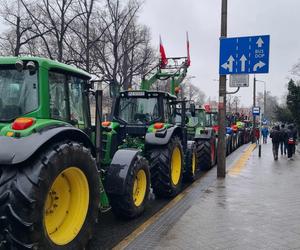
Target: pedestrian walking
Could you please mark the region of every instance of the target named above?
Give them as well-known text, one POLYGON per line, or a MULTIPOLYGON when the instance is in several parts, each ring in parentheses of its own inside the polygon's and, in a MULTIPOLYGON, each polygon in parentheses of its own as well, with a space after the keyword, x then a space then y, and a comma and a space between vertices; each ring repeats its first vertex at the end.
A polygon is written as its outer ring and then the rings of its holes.
POLYGON ((292 156, 293 156, 295 148, 296 138, 297 140, 293 125, 291 123, 288 127, 287 133, 288 139, 287 149, 288 155, 288 159, 293 160, 292 156))
POLYGON ((279 146, 281 138, 281 134, 280 130, 279 125, 276 125, 272 130, 270 134, 270 138, 272 138, 272 147, 274 159, 275 160, 277 161, 278 159, 278 154, 279 146))
POLYGON ((287 129, 285 128, 285 124, 282 124, 280 129, 281 133, 280 149, 281 155, 286 155, 287 153, 287 148, 288 138, 287 129))
POLYGON ((267 139, 269 134, 269 130, 267 126, 264 126, 262 129, 263 143, 266 144, 267 143, 267 139))

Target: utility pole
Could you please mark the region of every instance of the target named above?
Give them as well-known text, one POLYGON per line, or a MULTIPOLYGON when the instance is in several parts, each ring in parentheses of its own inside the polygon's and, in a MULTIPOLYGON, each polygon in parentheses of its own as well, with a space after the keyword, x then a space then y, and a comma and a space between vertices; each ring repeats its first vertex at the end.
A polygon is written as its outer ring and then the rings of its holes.
MULTIPOLYGON (((253 90, 253 109, 256 105, 256 78, 254 74, 253 90)), ((256 124, 256 118, 254 114, 253 116, 253 138, 252 143, 256 142, 255 134, 256 124)))
MULTIPOLYGON (((225 137, 225 128, 226 106, 226 75, 220 75, 219 78, 219 110, 218 123, 219 127, 218 138, 218 154, 217 177, 219 178, 225 178, 226 174, 226 168, 225 137)), ((221 15, 221 37, 227 37, 227 0, 222 0, 221 15)))

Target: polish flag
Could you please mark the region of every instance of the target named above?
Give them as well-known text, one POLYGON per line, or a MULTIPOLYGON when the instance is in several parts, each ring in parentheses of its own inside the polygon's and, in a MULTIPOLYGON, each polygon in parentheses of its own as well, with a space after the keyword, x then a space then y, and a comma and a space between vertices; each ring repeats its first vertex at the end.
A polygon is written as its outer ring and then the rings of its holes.
POLYGON ((191 65, 190 54, 190 50, 189 41, 188 32, 186 32, 187 42, 187 66, 189 67, 191 65))
POLYGON ((160 47, 159 47, 161 58, 161 68, 165 68, 165 67, 168 63, 168 62, 164 48, 163 44, 162 43, 161 36, 160 39, 160 47))

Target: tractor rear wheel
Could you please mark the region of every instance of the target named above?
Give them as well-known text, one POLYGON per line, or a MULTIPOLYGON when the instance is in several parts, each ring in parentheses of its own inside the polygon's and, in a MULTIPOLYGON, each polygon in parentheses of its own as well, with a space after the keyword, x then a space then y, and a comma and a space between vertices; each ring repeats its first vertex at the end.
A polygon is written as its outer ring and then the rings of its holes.
POLYGON ((63 142, 52 145, 46 150, 42 152, 24 166, 15 167, 11 166, 1 169, 0 178, 0 211, 1 223, 4 223, 5 240, 8 249, 83 249, 92 235, 92 230, 97 220, 100 191, 99 177, 94 158, 92 156, 89 149, 76 142, 63 142))
POLYGON ((173 197, 179 193, 181 189, 182 178, 183 166, 183 151, 181 143, 179 137, 173 137, 170 141, 166 146, 152 149, 150 153, 151 175, 151 180, 153 191, 156 197, 162 198, 173 197))
POLYGON ((207 171, 212 168, 212 167, 216 162, 216 153, 215 142, 212 138, 211 140, 198 140, 196 143, 196 154, 198 165, 199 165, 198 168, 203 171, 207 171))
POLYGON ((138 155, 132 167, 130 172, 128 173, 126 185, 124 194, 120 195, 112 194, 109 195, 110 204, 115 215, 122 218, 134 218, 140 215, 144 211, 146 203, 147 203, 149 194, 150 186, 150 177, 149 166, 147 161, 143 156, 138 155))

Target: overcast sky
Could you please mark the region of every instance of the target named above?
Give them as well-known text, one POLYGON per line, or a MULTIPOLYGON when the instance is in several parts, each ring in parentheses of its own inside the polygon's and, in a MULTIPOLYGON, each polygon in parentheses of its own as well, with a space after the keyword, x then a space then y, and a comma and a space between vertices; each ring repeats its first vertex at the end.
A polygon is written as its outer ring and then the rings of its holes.
MULTIPOLYGON (((185 32, 189 31, 192 64, 189 70, 189 75, 197 77, 192 79, 192 83, 205 92, 206 96, 217 100, 218 92, 218 73, 219 49, 221 0, 146 0, 142 11, 140 17, 141 22, 149 26, 152 32, 153 44, 158 47, 159 35, 161 33, 167 56, 182 56, 186 54, 185 41, 185 32)), ((269 74, 262 74, 256 75, 257 79, 263 80, 267 82, 267 90, 280 98, 286 90, 287 77, 290 76, 290 70, 293 64, 297 62, 300 57, 300 0, 228 0, 228 37, 260 35, 270 35, 270 70, 269 74)), ((252 98, 253 76, 250 78, 251 83, 249 88, 244 88, 235 95, 241 96, 243 105, 252 105, 252 98)), ((263 83, 258 83, 257 91, 263 91, 263 83)))

